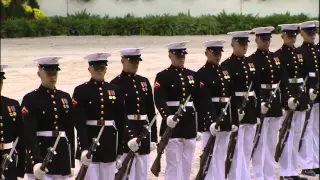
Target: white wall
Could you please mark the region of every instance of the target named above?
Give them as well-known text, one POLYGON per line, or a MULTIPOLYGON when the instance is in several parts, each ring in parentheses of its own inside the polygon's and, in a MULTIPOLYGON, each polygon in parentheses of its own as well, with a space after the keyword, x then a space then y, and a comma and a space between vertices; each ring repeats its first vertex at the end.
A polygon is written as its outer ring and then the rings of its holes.
MULTIPOLYGON (((87 12, 94 14, 98 14, 102 16, 109 13, 109 16, 122 16, 128 13, 132 13, 137 16, 144 16, 148 14, 162 14, 166 13, 175 14, 179 12, 187 12, 189 8, 192 16, 197 16, 203 14, 215 14, 224 10, 227 12, 234 12, 239 13, 241 8, 240 3, 243 0, 153 0, 153 2, 147 2, 144 0, 136 0, 133 2, 122 2, 125 0, 92 0, 87 3, 82 0, 39 0, 40 8, 43 10, 50 16, 58 15, 62 16, 66 16, 67 12, 72 15, 75 11, 80 11, 86 8, 87 12)), ((242 13, 248 13, 259 14, 259 16, 263 16, 275 13, 284 13, 288 11, 293 14, 305 13, 311 16, 319 16, 319 0, 267 0, 264 2, 257 0, 247 0, 242 3, 242 13)))

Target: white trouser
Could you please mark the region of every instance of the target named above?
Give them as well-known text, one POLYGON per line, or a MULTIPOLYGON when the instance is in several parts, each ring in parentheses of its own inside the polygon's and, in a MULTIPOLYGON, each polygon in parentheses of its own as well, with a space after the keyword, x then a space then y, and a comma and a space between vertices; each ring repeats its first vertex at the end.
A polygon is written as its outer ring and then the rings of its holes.
MULTIPOLYGON (((287 141, 285 145, 282 153, 279 159, 279 175, 282 176, 298 176, 299 174, 298 168, 299 158, 298 148, 301 135, 302 127, 305 119, 305 115, 306 111, 295 111, 293 115, 292 123, 291 123, 289 135, 287 141)), ((285 115, 285 117, 287 113, 286 111, 285 115)))
POLYGON ((196 138, 190 139, 174 138, 169 140, 168 144, 165 149, 166 157, 166 162, 165 179, 168 180, 190 180, 191 170, 192 166, 192 162, 194 157, 196 145, 196 138))
POLYGON ((237 140, 235 149, 229 174, 229 178, 227 179, 234 180, 247 180, 251 179, 250 170, 250 163, 251 155, 253 147, 253 142, 256 128, 256 124, 252 125, 253 124, 243 124, 245 125, 240 125, 238 132, 237 140))
MULTIPOLYGON (((45 175, 43 179, 41 180, 68 180, 71 178, 67 175, 68 176, 54 175, 45 175)), ((26 174, 25 179, 28 180, 35 180, 35 179, 34 175, 30 174, 26 174)))
POLYGON ((313 130, 313 153, 312 168, 319 168, 319 153, 320 155, 319 148, 319 113, 319 103, 315 103, 317 104, 314 104, 311 112, 310 119, 313 119, 312 132, 313 130))
MULTIPOLYGON (((128 179, 127 178, 127 173, 128 173, 127 171, 125 175, 122 180, 146 180, 148 179, 149 163, 150 159, 150 155, 149 154, 145 155, 140 155, 136 153, 134 156, 132 165, 130 170, 129 177, 128 179)), ((126 157, 127 153, 122 156, 122 160, 126 157)), ((129 166, 130 162, 128 165, 128 169, 129 167, 129 166)))
MULTIPOLYGON (((85 177, 84 180, 113 180, 115 179, 116 167, 116 162, 104 163, 99 163, 91 162, 89 166, 85 177)), ((82 163, 80 161, 79 166, 80 168, 82 164, 82 163)))
MULTIPOLYGON (((208 171, 206 175, 205 180, 225 180, 225 161, 227 153, 227 149, 229 141, 230 132, 228 131, 221 131, 216 134, 215 144, 214 147, 213 152, 208 171)), ((210 132, 203 132, 202 139, 202 149, 204 149, 211 134, 210 132)))
POLYGON ((284 116, 280 117, 268 117, 264 118, 263 126, 262 127, 259 142, 257 147, 252 157, 252 163, 254 171, 255 180, 272 180, 276 179, 275 168, 276 163, 274 159, 274 157, 277 141, 278 135, 278 131, 281 125, 281 120, 284 116))

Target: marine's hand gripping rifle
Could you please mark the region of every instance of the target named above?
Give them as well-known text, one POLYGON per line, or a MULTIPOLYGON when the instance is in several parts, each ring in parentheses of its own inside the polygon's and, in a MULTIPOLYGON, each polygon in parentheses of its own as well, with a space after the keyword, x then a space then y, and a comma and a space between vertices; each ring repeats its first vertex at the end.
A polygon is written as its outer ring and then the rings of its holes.
MULTIPOLYGON (((260 114, 260 123, 257 127, 254 139, 254 145, 251 155, 251 159, 252 157, 253 156, 256 149, 259 143, 261 133, 264 121, 264 119, 266 116, 266 114, 260 114)), ((276 94, 277 92, 280 88, 280 86, 281 80, 280 80, 277 85, 276 89, 275 90, 271 92, 271 94, 268 99, 266 103, 266 106, 269 108, 271 108, 271 104, 274 98, 276 98, 276 94)))
MULTIPOLYGON (((172 134, 173 130, 173 128, 167 127, 160 141, 157 146, 157 156, 151 167, 151 171, 157 178, 159 175, 160 170, 161 172, 161 158, 165 148, 167 145, 172 134)), ((185 108, 191 97, 191 95, 189 95, 182 106, 181 104, 179 108, 172 119, 175 121, 177 121, 178 117, 182 115, 183 114, 181 113, 186 111, 185 108)))
MULTIPOLYGON (((124 176, 125 175, 129 164, 132 160, 133 162, 134 152, 130 150, 127 154, 122 163, 122 167, 120 168, 115 176, 115 180, 121 180, 124 176)), ((145 125, 141 133, 137 139, 136 141, 139 145, 143 138, 145 138, 148 134, 150 129, 156 120, 157 117, 159 113, 159 111, 153 118, 149 125, 145 125)))
MULTIPOLYGON (((210 164, 212 157, 212 153, 215 143, 216 136, 214 136, 211 134, 200 158, 200 167, 196 177, 195 180, 204 180, 206 176, 206 174, 210 165, 210 164)), ((216 121, 216 126, 219 126, 220 123, 227 114, 227 111, 231 101, 231 96, 229 101, 224 108, 223 110, 222 108, 222 112, 216 121)))
POLYGON ((9 153, 10 154, 4 154, 3 157, 3 161, 2 161, 0 169, 1 169, 1 180, 4 180, 5 179, 4 172, 7 170, 10 163, 13 162, 12 158, 11 158, 18 142, 19 137, 17 137, 9 153))
MULTIPOLYGON (((42 171, 46 171, 47 169, 47 167, 50 161, 51 163, 53 156, 57 154, 57 152, 55 151, 59 142, 61 137, 61 133, 59 132, 58 131, 58 135, 53 146, 54 147, 49 147, 47 151, 48 151, 45 158, 44 159, 40 167, 41 172, 42 171)), ((35 180, 39 180, 41 179, 37 179, 35 180)))
MULTIPOLYGON (((96 151, 97 146, 99 146, 100 145, 99 140, 104 130, 105 126, 103 125, 102 125, 99 132, 98 136, 95 138, 93 138, 92 143, 86 155, 86 156, 89 160, 92 156, 92 153, 96 151)), ((84 179, 88 169, 88 166, 83 164, 82 164, 78 174, 76 178, 76 180, 82 180, 84 179)))

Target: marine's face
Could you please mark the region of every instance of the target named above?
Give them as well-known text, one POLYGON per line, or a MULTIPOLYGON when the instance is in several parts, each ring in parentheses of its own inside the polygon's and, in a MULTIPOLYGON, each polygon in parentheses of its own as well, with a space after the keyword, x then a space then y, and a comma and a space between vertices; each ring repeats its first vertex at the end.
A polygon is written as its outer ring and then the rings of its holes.
POLYGON ((234 41, 232 47, 233 45, 234 52, 237 52, 235 53, 241 56, 244 56, 246 54, 248 46, 248 42, 242 42, 234 41))
POLYGON ((316 36, 316 32, 307 31, 301 30, 301 36, 303 37, 304 41, 312 43, 315 41, 316 36))
POLYGON ((139 67, 140 61, 141 60, 129 60, 125 58, 122 59, 123 67, 123 68, 126 72, 135 73, 137 72, 139 67))
POLYGON ((41 80, 43 86, 44 85, 46 87, 51 88, 55 87, 58 77, 58 71, 47 71, 41 68, 39 68, 38 74, 41 80))
POLYGON ((284 42, 284 44, 292 46, 295 44, 296 40, 296 35, 288 34, 284 34, 283 33, 282 38, 284 42))
POLYGON ((104 79, 105 73, 106 75, 107 68, 105 64, 101 64, 97 65, 93 65, 89 66, 88 70, 89 70, 90 73, 92 78, 98 81, 103 81, 104 79))
POLYGON ((208 61, 212 64, 218 65, 220 61, 222 56, 222 52, 220 51, 211 51, 207 49, 206 51, 206 55, 208 59, 208 61))
POLYGON ((183 66, 184 68, 185 58, 187 56, 183 55, 176 55, 171 52, 169 52, 169 57, 171 60, 173 66, 182 68, 183 66))
POLYGON ((272 38, 261 37, 257 37, 256 39, 257 47, 262 50, 267 50, 265 51, 269 50, 271 39, 272 38))
POLYGON ((0 94, 1 96, 3 85, 3 79, 0 79, 0 94))

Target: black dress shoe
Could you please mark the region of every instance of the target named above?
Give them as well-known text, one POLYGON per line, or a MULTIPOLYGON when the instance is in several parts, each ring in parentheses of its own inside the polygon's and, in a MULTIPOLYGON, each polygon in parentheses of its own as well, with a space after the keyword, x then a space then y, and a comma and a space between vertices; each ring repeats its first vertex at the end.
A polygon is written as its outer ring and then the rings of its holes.
POLYGON ((319 175, 320 173, 320 168, 317 168, 313 169, 314 172, 319 175))
POLYGON ((292 180, 294 179, 290 176, 280 176, 280 180, 292 180))
POLYGON ((303 175, 310 176, 316 176, 316 174, 314 170, 312 169, 305 169, 301 171, 302 176, 303 175))

